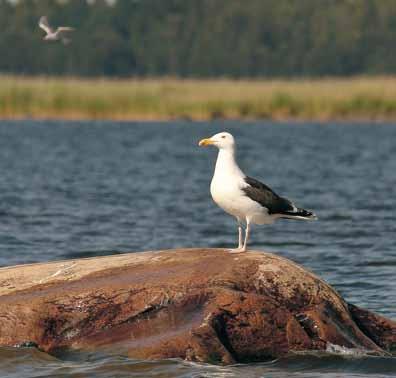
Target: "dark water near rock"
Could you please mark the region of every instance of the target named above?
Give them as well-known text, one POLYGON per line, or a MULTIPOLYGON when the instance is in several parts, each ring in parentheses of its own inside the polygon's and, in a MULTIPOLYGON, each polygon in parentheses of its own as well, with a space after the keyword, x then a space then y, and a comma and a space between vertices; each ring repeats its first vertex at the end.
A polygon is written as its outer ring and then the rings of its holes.
MULTIPOLYGON (((225 129, 231 131, 238 140, 240 165, 252 176, 261 179, 282 194, 294 200, 300 205, 314 210, 321 219, 317 222, 280 221, 274 225, 254 228, 250 246, 283 255, 309 268, 332 284, 348 301, 392 318, 396 318, 396 125, 288 124, 222 122, 204 123, 178 122, 174 123, 14 122, 0 122, 0 266, 32 262, 95 256, 121 252, 199 246, 233 246, 237 240, 234 221, 211 203, 209 187, 216 154, 214 150, 197 148, 197 140, 225 129)), ((74 354, 55 358, 32 349, 1 348, 0 353, 0 377, 285 377, 396 376, 396 359, 363 356, 358 352, 335 348, 332 353, 291 356, 271 363, 226 367, 192 364, 179 361, 135 361, 119 356, 74 354)))

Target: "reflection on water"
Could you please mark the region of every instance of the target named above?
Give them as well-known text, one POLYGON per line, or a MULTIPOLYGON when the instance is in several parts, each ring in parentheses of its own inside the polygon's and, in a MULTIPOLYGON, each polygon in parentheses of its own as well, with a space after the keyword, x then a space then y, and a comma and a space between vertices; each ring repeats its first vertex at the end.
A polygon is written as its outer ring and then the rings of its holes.
MULTIPOLYGON (((236 241, 236 229, 234 221, 211 203, 209 188, 216 152, 209 149, 202 150, 197 147, 197 140, 222 130, 230 130, 237 137, 240 164, 250 175, 264 181, 277 191, 318 214, 319 222, 280 221, 274 225, 253 228, 251 247, 278 253, 306 266, 335 286, 348 301, 390 317, 396 317, 395 267, 396 263, 395 215, 396 201, 396 128, 391 125, 284 124, 227 122, 193 123, 27 122, 0 122, 0 266, 68 258, 88 257, 141 250, 205 246, 233 246, 236 241)), ((305 376, 336 376, 344 369, 363 374, 389 374, 389 359, 324 357, 291 358, 268 365, 255 365, 226 368, 187 364, 179 361, 145 362, 113 357, 96 357, 88 360, 58 361, 32 350, 17 351, 6 349, 0 352, 6 354, 0 363, 0 372, 18 371, 19 377, 40 364, 46 366, 35 376, 81 374, 96 376, 111 376, 113 369, 118 369, 120 376, 241 376, 259 377, 267 374, 305 376)))

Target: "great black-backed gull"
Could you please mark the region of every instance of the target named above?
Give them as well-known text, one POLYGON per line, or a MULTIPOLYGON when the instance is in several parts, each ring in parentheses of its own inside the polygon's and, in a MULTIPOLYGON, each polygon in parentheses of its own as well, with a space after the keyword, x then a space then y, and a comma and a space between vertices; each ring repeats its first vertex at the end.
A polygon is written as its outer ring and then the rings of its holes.
POLYGON ((317 219, 314 213, 297 207, 289 200, 278 195, 266 185, 244 174, 237 164, 235 158, 235 141, 233 136, 227 132, 221 132, 207 139, 203 139, 199 142, 199 146, 207 146, 211 145, 216 146, 219 150, 214 173, 210 187, 211 194, 214 202, 226 212, 235 217, 238 223, 238 248, 230 250, 232 252, 246 252, 249 236, 250 224, 270 224, 279 218, 312 220, 317 219), (246 223, 245 235, 243 239, 242 224, 246 223))
POLYGON ((39 21, 39 27, 45 31, 46 33, 44 40, 51 41, 55 41, 60 40, 65 44, 69 43, 70 39, 65 36, 70 32, 71 32, 75 30, 75 29, 71 27, 62 27, 64 26, 58 27, 55 31, 49 24, 46 16, 42 16, 39 21))

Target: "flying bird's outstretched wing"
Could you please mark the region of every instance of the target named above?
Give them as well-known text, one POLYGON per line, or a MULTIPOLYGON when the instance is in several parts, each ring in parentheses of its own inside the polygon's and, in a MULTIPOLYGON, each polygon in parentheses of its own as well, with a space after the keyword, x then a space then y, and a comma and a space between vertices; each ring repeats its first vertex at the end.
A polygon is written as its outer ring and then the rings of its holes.
POLYGON ((66 44, 70 42, 70 40, 68 37, 69 33, 75 30, 74 28, 70 27, 58 27, 55 33, 57 37, 63 41, 66 44))
POLYGON ((56 33, 61 34, 65 32, 70 32, 75 30, 75 28, 69 27, 58 27, 56 31, 56 33))
POLYGON ((56 34, 58 38, 62 40, 63 44, 67 45, 68 44, 72 41, 70 40, 72 39, 68 38, 69 33, 75 30, 74 28, 70 27, 58 27, 55 34, 56 34))
POLYGON ((42 16, 39 21, 39 27, 43 29, 47 34, 52 33, 53 31, 49 24, 46 16, 42 16))

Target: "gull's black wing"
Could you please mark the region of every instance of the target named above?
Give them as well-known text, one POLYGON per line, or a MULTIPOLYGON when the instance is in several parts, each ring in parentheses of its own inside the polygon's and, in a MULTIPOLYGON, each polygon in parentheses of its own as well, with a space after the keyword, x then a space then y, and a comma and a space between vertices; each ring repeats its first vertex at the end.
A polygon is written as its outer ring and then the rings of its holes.
POLYGON ((289 200, 278 195, 270 188, 266 185, 257 180, 250 177, 245 177, 245 181, 247 186, 242 189, 246 196, 268 209, 268 214, 279 214, 290 215, 298 210, 296 208, 289 200))

